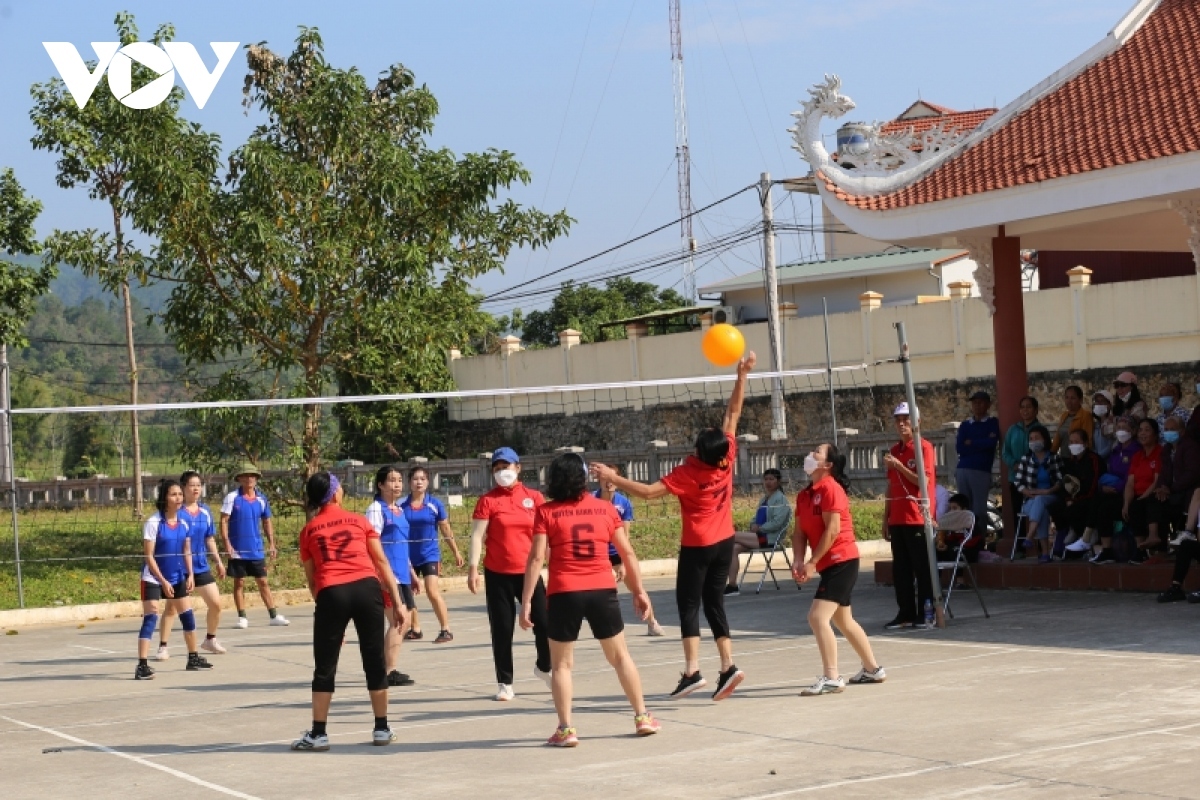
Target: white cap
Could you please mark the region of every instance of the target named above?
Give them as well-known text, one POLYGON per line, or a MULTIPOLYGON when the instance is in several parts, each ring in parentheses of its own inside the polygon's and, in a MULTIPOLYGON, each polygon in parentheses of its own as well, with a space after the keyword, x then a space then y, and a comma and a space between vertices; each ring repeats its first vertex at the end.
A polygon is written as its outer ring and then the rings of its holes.
POLYGON ((910 416, 910 410, 907 402, 902 402, 896 406, 893 412, 893 416, 902 416, 900 415, 910 416))

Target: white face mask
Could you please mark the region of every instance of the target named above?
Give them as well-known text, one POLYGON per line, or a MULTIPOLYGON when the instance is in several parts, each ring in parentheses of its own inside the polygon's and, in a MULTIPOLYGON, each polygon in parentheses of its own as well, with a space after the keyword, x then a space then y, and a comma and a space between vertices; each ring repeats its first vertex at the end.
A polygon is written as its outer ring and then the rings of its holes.
POLYGON ((1123 444, 1129 442, 1132 437, 1131 432, 1124 430, 1117 430, 1115 434, 1117 440, 1123 444))
POLYGON ((1085 445, 1075 443, 1069 444, 1069 450, 1072 455, 1077 457, 1081 455, 1086 449, 1085 445))
POLYGON ((1093 406, 1093 411, 1096 416, 1102 418, 1108 415, 1109 409, 1107 405, 1103 404, 1097 404, 1093 406))
POLYGON ((804 458, 803 469, 807 475, 811 475, 819 468, 820 464, 814 456, 810 453, 804 458))
POLYGON ((517 481, 519 476, 517 471, 510 469, 504 469, 492 474, 497 484, 504 488, 508 488, 514 485, 517 481))

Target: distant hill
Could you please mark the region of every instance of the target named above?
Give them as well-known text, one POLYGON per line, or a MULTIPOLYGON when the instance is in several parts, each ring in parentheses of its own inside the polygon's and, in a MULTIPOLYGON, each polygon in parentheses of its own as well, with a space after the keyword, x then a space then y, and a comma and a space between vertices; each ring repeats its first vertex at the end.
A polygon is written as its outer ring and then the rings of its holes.
MULTIPOLYGON (((60 265, 58 277, 51 283, 51 293, 60 299, 65 307, 73 307, 81 305, 85 300, 96 299, 106 302, 114 297, 105 290, 97 279, 86 276, 76 268, 60 265)), ((164 307, 173 285, 169 283, 159 283, 144 287, 133 285, 133 293, 135 301, 152 312, 158 312, 164 307)))

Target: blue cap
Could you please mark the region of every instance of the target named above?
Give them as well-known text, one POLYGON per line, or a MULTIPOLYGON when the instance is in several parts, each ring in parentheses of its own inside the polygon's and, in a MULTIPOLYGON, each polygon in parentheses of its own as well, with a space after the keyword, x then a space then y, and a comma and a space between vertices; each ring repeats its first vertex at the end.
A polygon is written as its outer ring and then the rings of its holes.
POLYGON ((491 462, 493 465, 498 462, 503 461, 512 464, 519 463, 519 457, 515 450, 509 447, 501 447, 493 452, 491 462))

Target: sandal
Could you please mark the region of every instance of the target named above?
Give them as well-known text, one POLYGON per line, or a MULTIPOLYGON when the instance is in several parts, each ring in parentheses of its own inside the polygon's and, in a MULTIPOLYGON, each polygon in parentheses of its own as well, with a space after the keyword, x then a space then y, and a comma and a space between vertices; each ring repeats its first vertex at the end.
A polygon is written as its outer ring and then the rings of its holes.
POLYGON ((448 630, 441 630, 438 636, 433 642, 437 644, 445 643, 453 641, 454 637, 452 633, 448 630))
POLYGON ((415 640, 419 640, 423 638, 423 632, 419 630, 410 630, 405 634, 404 639, 410 641, 415 640))

